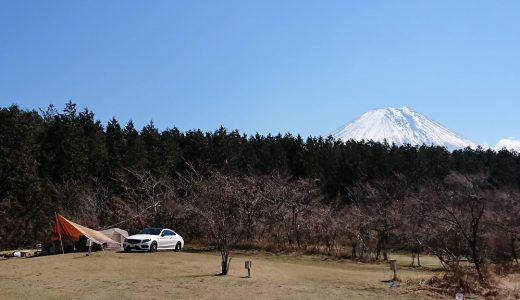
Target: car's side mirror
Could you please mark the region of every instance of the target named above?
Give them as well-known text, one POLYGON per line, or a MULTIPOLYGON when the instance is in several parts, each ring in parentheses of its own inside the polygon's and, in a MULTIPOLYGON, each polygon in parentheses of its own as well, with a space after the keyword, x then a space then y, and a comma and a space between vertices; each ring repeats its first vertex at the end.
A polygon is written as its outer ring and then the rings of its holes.
POLYGON ((164 237, 164 233, 160 235, 162 236, 160 237, 164 237))

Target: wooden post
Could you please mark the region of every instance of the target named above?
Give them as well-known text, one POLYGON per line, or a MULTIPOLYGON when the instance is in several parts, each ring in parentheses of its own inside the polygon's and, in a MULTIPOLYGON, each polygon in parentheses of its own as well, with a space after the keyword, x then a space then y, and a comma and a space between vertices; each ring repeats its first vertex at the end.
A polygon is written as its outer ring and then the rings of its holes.
POLYGON ((59 236, 60 240, 61 248, 63 256, 64 254, 64 249, 62 240, 61 231, 61 227, 58 220, 57 214, 55 211, 55 220, 59 236))
POLYGON ((88 240, 88 253, 85 255, 88 256, 91 254, 92 241, 89 239, 88 240))
POLYGON ((397 269, 396 260, 390 260, 390 268, 393 272, 393 276, 392 280, 397 280, 397 269))

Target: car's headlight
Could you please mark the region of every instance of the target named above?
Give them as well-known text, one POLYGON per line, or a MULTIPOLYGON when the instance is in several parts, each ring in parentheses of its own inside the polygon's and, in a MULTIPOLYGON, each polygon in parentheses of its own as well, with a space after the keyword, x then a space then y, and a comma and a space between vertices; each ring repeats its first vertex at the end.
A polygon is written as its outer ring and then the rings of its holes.
POLYGON ((150 242, 150 239, 144 239, 146 240, 142 240, 142 242, 147 243, 145 242, 150 242))

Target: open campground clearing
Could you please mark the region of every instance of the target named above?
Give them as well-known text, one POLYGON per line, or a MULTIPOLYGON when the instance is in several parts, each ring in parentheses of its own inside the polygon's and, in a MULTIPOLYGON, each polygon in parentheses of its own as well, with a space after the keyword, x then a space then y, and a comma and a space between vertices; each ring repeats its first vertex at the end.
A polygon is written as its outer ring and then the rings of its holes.
MULTIPOLYGON (((184 252, 134 253, 98 252, 88 257, 81 253, 0 261, 0 288, 3 299, 167 299, 179 298, 188 299, 384 299, 439 299, 422 292, 411 292, 402 287, 390 289, 388 284, 380 281, 390 278, 390 272, 387 265, 362 264, 343 260, 338 261, 314 256, 274 255, 262 253, 244 252, 234 253, 229 276, 214 276, 219 272, 220 262, 219 254, 215 252, 192 253, 184 252), (245 278, 244 261, 248 259, 253 260, 252 278, 245 278)), ((399 275, 402 279, 428 277, 434 274, 425 270, 403 268, 399 270, 399 275)), ((399 264, 404 265, 409 261, 398 258, 399 264)))

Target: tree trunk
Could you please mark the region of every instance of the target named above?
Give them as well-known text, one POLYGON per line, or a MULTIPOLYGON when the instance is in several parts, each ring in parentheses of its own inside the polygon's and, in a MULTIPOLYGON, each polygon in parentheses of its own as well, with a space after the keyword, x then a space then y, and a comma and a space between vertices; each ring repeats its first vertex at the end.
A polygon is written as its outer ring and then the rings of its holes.
POLYGON ((248 214, 247 223, 247 227, 246 225, 247 230, 246 239, 248 242, 251 241, 251 234, 252 222, 252 218, 250 214, 248 214))
POLYGON ((513 234, 511 237, 511 245, 512 255, 517 265, 519 264, 515 242, 515 237, 513 234))
POLYGON ((293 245, 292 240, 290 235, 290 231, 288 227, 286 219, 285 218, 283 219, 284 227, 285 231, 288 242, 290 247, 293 248, 293 245))
POLYGON ((388 258, 386 246, 386 233, 383 233, 381 239, 381 248, 383 255, 383 259, 384 261, 388 261, 388 258))
POLYGON ((299 230, 297 222, 298 217, 298 213, 294 207, 292 210, 293 231, 294 230, 297 247, 300 248, 301 246, 299 232, 299 230))
POLYGON ((229 256, 229 249, 227 243, 225 243, 220 245, 221 259, 221 271, 220 275, 227 275, 229 270, 231 258, 229 256))
POLYGON ((298 227, 296 227, 296 237, 297 247, 300 248, 301 246, 299 231, 298 227))
POLYGON ((226 251, 221 253, 221 274, 219 275, 227 275, 229 270, 231 258, 229 257, 229 253, 226 249, 226 251))
POLYGON ((421 267, 420 260, 420 251, 417 251, 417 266, 420 267, 421 267))
POLYGON ((376 261, 379 261, 381 250, 381 239, 378 239, 378 241, 376 245, 376 261))
POLYGON ((385 240, 386 238, 384 233, 379 233, 379 238, 376 247, 376 260, 379 260, 382 252, 383 258, 383 260, 386 261, 388 260, 388 257, 386 249, 385 240))
POLYGON ((219 275, 227 275, 228 271, 227 266, 227 260, 225 260, 223 259, 221 263, 221 274, 219 275))
POLYGON ((476 244, 474 243, 470 243, 471 249, 472 257, 479 279, 479 280, 482 284, 484 281, 484 277, 481 270, 480 260, 477 253, 476 244))
POLYGON ((365 255, 367 251, 367 247, 365 243, 365 240, 364 239, 360 239, 361 244, 360 245, 360 256, 358 256, 362 259, 364 259, 365 255))

